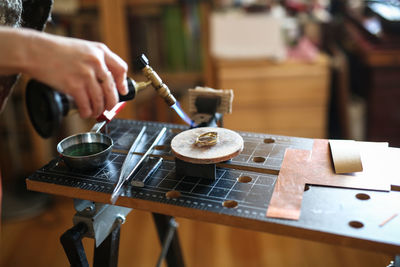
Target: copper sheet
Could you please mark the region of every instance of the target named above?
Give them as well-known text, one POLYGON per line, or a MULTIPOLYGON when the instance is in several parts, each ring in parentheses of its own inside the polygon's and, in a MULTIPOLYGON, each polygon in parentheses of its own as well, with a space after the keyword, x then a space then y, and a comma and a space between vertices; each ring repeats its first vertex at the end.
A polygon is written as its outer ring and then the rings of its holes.
POLYGON ((352 174, 335 174, 330 153, 328 140, 315 139, 312 151, 287 149, 284 158, 274 191, 267 212, 267 217, 271 217, 298 220, 300 216, 302 198, 304 190, 306 184, 348 188, 361 189, 384 191, 389 191, 393 183, 400 184, 399 174, 400 172, 399 163, 395 164, 395 155, 399 155, 399 148, 392 151, 387 148, 387 144, 361 142, 361 154, 364 168, 363 172, 352 174))
POLYGON ((311 151, 301 150, 287 149, 285 153, 284 158, 274 190, 267 212, 267 217, 283 218, 288 219, 297 220, 300 216, 301 204, 305 185, 304 174, 305 176, 304 168, 307 160, 310 156, 311 151))

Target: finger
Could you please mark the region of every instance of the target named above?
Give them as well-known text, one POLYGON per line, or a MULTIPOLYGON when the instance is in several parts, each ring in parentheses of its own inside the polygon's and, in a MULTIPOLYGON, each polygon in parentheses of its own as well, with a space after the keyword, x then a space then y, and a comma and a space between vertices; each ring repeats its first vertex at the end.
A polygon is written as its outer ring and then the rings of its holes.
POLYGON ((106 79, 101 84, 102 89, 104 95, 105 107, 107 110, 111 110, 118 102, 118 97, 117 90, 115 90, 116 86, 112 75, 110 71, 106 71, 106 79))
MULTIPOLYGON (((102 80, 103 78, 96 78, 96 74, 93 74, 91 79, 88 80, 87 89, 90 102, 92 109, 92 117, 98 117, 104 110, 104 95, 102 87, 100 84, 98 79, 102 80)), ((104 75, 104 81, 102 83, 107 81, 107 75, 104 75)))
POLYGON ((95 71, 98 78, 97 78, 102 88, 104 99, 105 105, 106 103, 106 108, 110 110, 111 109, 117 104, 118 100, 118 92, 116 88, 115 80, 111 71, 109 71, 105 61, 105 55, 103 51, 102 56, 102 57, 99 58, 99 63, 96 67, 95 71))
POLYGON ((120 94, 124 95, 128 93, 128 89, 126 80, 128 67, 125 61, 123 60, 117 55, 110 50, 105 46, 104 45, 103 49, 105 57, 105 63, 107 67, 112 74, 113 75, 116 86, 120 94))
POLYGON ((87 95, 87 91, 81 88, 78 90, 73 90, 74 93, 70 95, 73 97, 79 112, 81 118, 87 118, 91 116, 93 112, 92 109, 88 94, 87 95))

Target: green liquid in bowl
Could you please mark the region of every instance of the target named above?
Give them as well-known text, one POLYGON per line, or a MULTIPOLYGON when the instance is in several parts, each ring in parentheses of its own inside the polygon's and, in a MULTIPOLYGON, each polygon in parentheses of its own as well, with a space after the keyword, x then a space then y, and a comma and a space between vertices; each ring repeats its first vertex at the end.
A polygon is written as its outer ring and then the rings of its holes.
POLYGON ((91 155, 96 154, 105 150, 109 147, 107 144, 99 143, 81 143, 83 144, 79 144, 73 145, 67 148, 63 151, 63 154, 67 156, 72 156, 76 157, 83 156, 87 156, 91 155))

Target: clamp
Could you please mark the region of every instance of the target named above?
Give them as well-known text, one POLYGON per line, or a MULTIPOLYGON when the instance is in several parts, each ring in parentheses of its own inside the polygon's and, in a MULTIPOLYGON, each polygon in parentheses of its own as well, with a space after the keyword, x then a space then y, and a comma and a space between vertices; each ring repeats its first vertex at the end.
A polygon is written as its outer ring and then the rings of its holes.
MULTIPOLYGON (((85 237, 94 238, 95 244, 93 266, 98 267, 116 267, 118 264, 118 256, 120 232, 120 227, 126 221, 126 216, 130 213, 132 209, 108 204, 97 203, 86 200, 74 199, 74 208, 77 211, 73 218, 73 222, 74 226, 66 231, 60 238, 61 243, 72 267, 88 267, 89 265, 83 245, 81 240, 85 237)), ((160 266, 164 258, 166 259, 168 266, 184 267, 184 263, 179 242, 178 235, 176 230, 178 225, 173 217, 153 213, 153 217, 162 246, 162 250, 158 259, 156 266, 160 266)))

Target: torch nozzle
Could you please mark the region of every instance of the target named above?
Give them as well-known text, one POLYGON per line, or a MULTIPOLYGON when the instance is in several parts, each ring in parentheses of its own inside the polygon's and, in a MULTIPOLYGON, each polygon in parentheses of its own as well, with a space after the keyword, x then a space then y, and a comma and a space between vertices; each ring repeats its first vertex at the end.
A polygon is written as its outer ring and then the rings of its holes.
POLYGON ((164 100, 167 104, 168 106, 172 106, 176 103, 176 99, 175 98, 171 93, 168 87, 162 80, 156 72, 148 65, 146 65, 142 70, 143 73, 149 81, 151 81, 152 86, 155 88, 158 93, 164 100))

